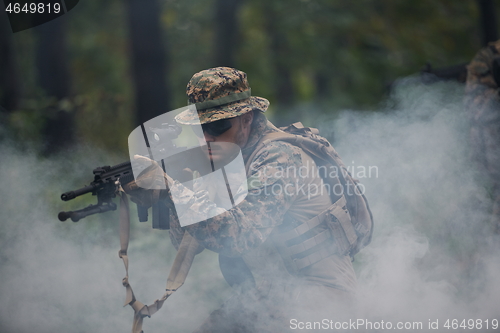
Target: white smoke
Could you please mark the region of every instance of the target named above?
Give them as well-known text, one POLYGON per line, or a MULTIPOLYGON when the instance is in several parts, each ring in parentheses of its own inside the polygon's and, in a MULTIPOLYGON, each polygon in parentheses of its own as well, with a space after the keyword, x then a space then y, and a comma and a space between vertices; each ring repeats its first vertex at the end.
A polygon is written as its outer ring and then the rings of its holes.
POLYGON ((364 170, 360 167, 377 166, 378 176, 362 178, 375 220, 375 230, 372 243, 358 256, 359 302, 361 318, 394 323, 412 321, 424 323, 420 331, 429 330, 429 322, 439 321, 439 329, 443 330, 447 319, 457 319, 459 324, 464 320, 475 319, 500 319, 500 296, 497 277, 500 272, 499 238, 489 232, 489 201, 484 178, 475 171, 476 167, 469 157, 468 129, 467 116, 462 103, 464 86, 452 83, 439 83, 432 85, 423 85, 409 79, 395 89, 385 109, 378 113, 344 112, 334 126, 336 147, 347 165, 354 164, 353 170, 364 170))
MULTIPOLYGON (((85 147, 51 160, 38 159, 34 153, 16 146, 3 144, 0 148, 1 202, 0 243, 2 247, 0 253, 0 333, 47 332, 125 332, 131 330, 133 311, 130 307, 122 308, 126 291, 121 282, 126 272, 119 256, 118 213, 112 212, 86 218, 77 223, 61 222, 57 219, 57 211, 79 209, 97 201, 89 194, 65 203, 59 199, 61 193, 87 185, 93 178, 92 169, 103 164, 116 164, 121 162, 120 157, 85 147)), ((145 330, 151 332, 158 331, 183 332, 195 329, 222 301, 227 295, 225 282, 217 268, 216 256, 206 251, 195 259, 192 276, 204 276, 205 284, 192 278, 176 295, 172 296, 156 316, 145 320, 145 330)), ((133 215, 130 250, 130 281, 138 299, 148 305, 163 295, 169 270, 175 251, 169 240, 167 231, 151 230, 151 222, 140 224, 133 215)))
MULTIPOLYGON (((500 271, 499 238, 488 233, 489 205, 486 180, 479 175, 469 158, 467 119, 462 103, 463 86, 440 83, 429 86, 403 82, 379 112, 343 112, 338 119, 323 122, 322 134, 335 134, 334 146, 364 185, 376 222, 372 243, 356 256, 355 266, 359 284, 359 310, 352 318, 376 322, 423 322, 422 332, 428 330, 429 323, 438 320, 440 332, 446 320, 500 319, 500 287, 497 282, 500 271), (370 175, 361 169, 375 167, 370 175)), ((85 185, 92 180, 91 170, 98 165, 120 163, 122 158, 82 147, 67 156, 46 160, 38 158, 32 152, 4 144, 0 148, 1 202, 0 249, 0 333, 47 332, 130 332, 133 311, 122 307, 125 294, 121 281, 125 273, 117 253, 119 248, 116 212, 86 218, 76 224, 57 220, 57 211, 81 208, 96 198, 78 198, 67 204, 59 200, 60 193, 85 185)), ((185 285, 167 301, 158 314, 144 321, 144 332, 190 332, 199 326, 212 310, 218 308, 230 292, 220 273, 215 254, 205 251, 197 256, 185 285)), ((151 230, 150 224, 141 224, 133 220, 129 251, 130 261, 130 281, 139 300, 150 304, 163 293, 174 250, 165 231, 151 230)))

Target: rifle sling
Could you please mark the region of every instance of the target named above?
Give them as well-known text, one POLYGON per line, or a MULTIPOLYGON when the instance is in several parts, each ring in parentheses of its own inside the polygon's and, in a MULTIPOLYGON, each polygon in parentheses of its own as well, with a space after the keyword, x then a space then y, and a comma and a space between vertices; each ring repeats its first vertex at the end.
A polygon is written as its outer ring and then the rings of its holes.
POLYGON ((134 309, 134 316, 132 333, 143 333, 142 328, 143 318, 147 316, 149 317, 155 313, 160 309, 167 298, 183 285, 187 275, 191 266, 199 244, 189 233, 185 232, 169 274, 167 281, 166 290, 165 294, 150 305, 145 305, 136 299, 128 280, 128 258, 127 254, 130 231, 130 225, 129 202, 127 196, 121 187, 118 194, 120 197, 120 241, 121 248, 118 254, 125 264, 126 275, 121 282, 126 289, 126 298, 124 306, 129 305, 134 309))

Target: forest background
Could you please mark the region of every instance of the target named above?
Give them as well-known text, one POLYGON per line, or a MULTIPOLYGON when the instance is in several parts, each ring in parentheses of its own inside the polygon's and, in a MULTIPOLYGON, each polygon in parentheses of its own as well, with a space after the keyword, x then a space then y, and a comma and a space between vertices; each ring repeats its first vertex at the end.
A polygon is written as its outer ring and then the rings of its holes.
MULTIPOLYGON (((363 301, 361 313, 375 320, 429 320, 498 318, 500 264, 497 237, 491 231, 493 183, 469 158, 468 116, 462 104, 466 65, 487 42, 498 39, 497 20, 500 1, 490 0, 355 0, 163 0, 80 0, 76 7, 59 19, 13 34, 0 3, 0 210, 0 299, 0 332, 18 332, 88 331, 105 332, 130 329, 131 309, 121 310, 123 266, 116 255, 118 243, 117 213, 98 214, 76 224, 57 221, 57 211, 79 209, 96 201, 90 194, 69 202, 61 202, 60 193, 87 185, 93 178, 92 168, 120 163, 128 158, 127 136, 140 123, 186 104, 185 86, 194 73, 215 66, 231 66, 247 72, 253 95, 269 98, 271 106, 266 114, 277 126, 299 121, 318 128, 334 145, 348 166, 376 166, 380 174, 363 179, 376 222, 373 243, 356 256, 355 265, 363 301)), ((206 251, 198 255, 185 285, 147 326, 160 331, 186 332, 194 330, 212 310, 217 309, 231 291, 218 270, 216 254, 206 251)), ((151 230, 150 224, 132 222, 131 280, 141 301, 148 302, 159 297, 175 252, 164 231, 151 230)))
POLYGON ((49 154, 75 142, 87 142, 109 149, 126 152, 126 136, 140 123, 166 111, 185 105, 185 86, 192 74, 206 68, 221 66, 235 67, 247 73, 255 95, 268 98, 271 102, 270 117, 277 116, 282 124, 295 118, 294 114, 299 113, 307 118, 308 105, 313 104, 323 113, 334 115, 341 109, 374 110, 386 98, 392 83, 398 78, 418 73, 428 64, 437 68, 468 63, 481 46, 497 38, 496 15, 500 7, 498 1, 478 1, 426 0, 415 2, 394 0, 386 1, 364 0, 356 1, 300 0, 283 1, 241 0, 92 1, 86 0, 79 3, 75 10, 49 23, 13 34, 9 30, 6 14, 1 17, 1 66, 0 99, 2 123, 18 141, 36 143, 41 151, 49 154))

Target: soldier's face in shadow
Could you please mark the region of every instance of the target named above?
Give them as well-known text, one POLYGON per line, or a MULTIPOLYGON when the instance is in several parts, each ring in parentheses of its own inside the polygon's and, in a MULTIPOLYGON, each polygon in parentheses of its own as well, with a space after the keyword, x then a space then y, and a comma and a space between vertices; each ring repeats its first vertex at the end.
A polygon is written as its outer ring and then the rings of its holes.
POLYGON ((252 111, 243 115, 228 119, 231 125, 231 127, 219 135, 215 135, 208 133, 210 131, 204 131, 204 137, 198 137, 199 142, 203 147, 204 152, 206 152, 207 156, 214 164, 223 165, 228 163, 236 157, 240 149, 244 148, 248 140, 253 119, 253 112, 252 111))

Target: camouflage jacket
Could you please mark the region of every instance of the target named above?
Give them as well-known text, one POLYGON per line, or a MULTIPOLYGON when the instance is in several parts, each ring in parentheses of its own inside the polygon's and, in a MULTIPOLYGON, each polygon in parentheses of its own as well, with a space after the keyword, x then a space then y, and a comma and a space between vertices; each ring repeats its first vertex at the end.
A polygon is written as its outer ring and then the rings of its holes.
POLYGON ((473 158, 478 164, 485 174, 489 175, 496 184, 500 184, 500 173, 498 166, 500 163, 500 149, 497 143, 500 138, 500 91, 498 81, 500 78, 500 40, 491 43, 477 53, 468 66, 468 71, 466 87, 465 105, 471 124, 470 134, 473 158), (495 71, 497 77, 495 81, 495 71))
POLYGON ((466 97, 465 102, 466 106, 470 111, 470 116, 474 122, 482 122, 484 123, 496 120, 500 120, 500 104, 499 87, 494 77, 494 71, 498 71, 500 77, 500 68, 495 68, 494 59, 500 59, 500 40, 487 45, 488 47, 481 49, 472 60, 467 67, 468 72, 466 86, 466 97))
MULTIPOLYGON (((310 169, 316 167, 311 157, 298 147, 282 141, 274 141, 256 154, 251 162, 247 175, 248 181, 248 194, 245 200, 223 213, 207 220, 180 228, 177 218, 171 219, 170 233, 173 244, 178 248, 184 231, 188 232, 205 248, 229 257, 242 257, 252 272, 261 278, 259 282, 266 280, 276 280, 287 281, 291 278, 274 248, 271 234, 277 226, 293 228, 309 220, 328 208, 331 204, 329 193, 318 189, 323 188, 321 176, 310 169), (307 174, 301 174, 305 169, 307 174)), ((356 280, 350 257, 333 255, 300 271, 301 280, 312 286, 322 285, 351 293, 355 290, 356 280)), ((260 139, 264 134, 279 130, 261 113, 256 113, 248 142, 242 151, 245 163, 255 149, 260 139)), ((207 193, 192 191, 177 183, 169 190, 182 192, 175 195, 185 198, 185 205, 190 207, 185 212, 195 214, 200 210, 207 210, 213 207, 207 193)), ((319 233, 322 229, 314 230, 319 233)))
MULTIPOLYGON (((290 186, 297 186, 296 181, 290 177, 277 171, 298 168, 302 165, 300 149, 289 144, 275 141, 254 159, 248 179, 248 194, 245 200, 232 209, 208 220, 181 228, 176 218, 172 220, 170 232, 173 244, 177 247, 180 243, 184 230, 188 231, 205 248, 230 257, 240 256, 263 243, 275 227, 283 222, 285 214, 294 201, 294 197, 286 194, 282 191, 271 191, 271 188, 284 188, 287 184, 288 193, 294 192, 290 186)), ((267 132, 277 130, 266 118, 262 113, 257 113, 247 145, 242 151, 245 161, 251 154, 260 138, 267 132)), ((185 197, 185 205, 190 206, 186 213, 211 209, 212 205, 206 193, 193 192, 179 184, 175 184, 170 190, 184 192, 177 197, 185 197)))

